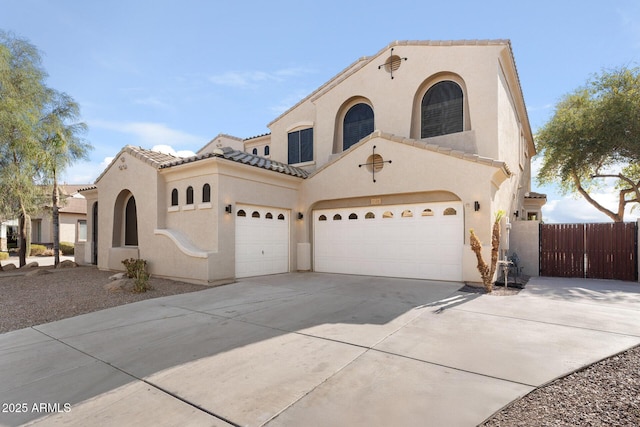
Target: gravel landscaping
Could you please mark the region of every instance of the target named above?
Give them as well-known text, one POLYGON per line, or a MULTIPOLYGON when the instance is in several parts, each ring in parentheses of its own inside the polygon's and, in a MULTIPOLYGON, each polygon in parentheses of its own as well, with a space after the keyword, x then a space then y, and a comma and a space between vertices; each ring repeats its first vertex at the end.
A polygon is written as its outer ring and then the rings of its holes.
MULTIPOLYGON (((512 403, 485 422, 484 426, 640 426, 640 346, 625 352, 590 366, 539 389, 512 403)), ((28 327, 141 300, 202 290, 208 287, 152 277, 150 282, 153 289, 145 293, 135 293, 121 290, 111 291, 106 289, 112 272, 100 271, 93 267, 58 269, 39 267, 30 271, 39 273, 27 275, 21 271, 0 272, 0 333, 28 327)), ((516 291, 496 289, 495 295, 508 299, 516 291)))

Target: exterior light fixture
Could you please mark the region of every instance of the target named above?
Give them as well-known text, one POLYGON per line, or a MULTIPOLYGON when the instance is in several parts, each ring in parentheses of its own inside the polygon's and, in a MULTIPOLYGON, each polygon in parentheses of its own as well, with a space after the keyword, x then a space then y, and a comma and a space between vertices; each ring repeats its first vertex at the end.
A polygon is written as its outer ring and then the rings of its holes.
POLYGON ((227 214, 231 214, 232 212, 232 205, 230 204, 225 206, 225 211, 227 214))
POLYGON ((298 212, 297 217, 298 220, 302 220, 303 218, 303 214, 302 212, 298 212))
POLYGON ((476 212, 480 210, 480 205, 478 201, 474 201, 474 211, 476 211, 476 212))

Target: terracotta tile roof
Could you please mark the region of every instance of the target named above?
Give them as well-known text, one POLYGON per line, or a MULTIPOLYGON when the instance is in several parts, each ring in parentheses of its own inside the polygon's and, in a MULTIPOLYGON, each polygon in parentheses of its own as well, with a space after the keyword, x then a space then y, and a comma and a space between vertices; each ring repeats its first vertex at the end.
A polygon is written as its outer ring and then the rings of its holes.
POLYGON ((175 158, 171 161, 164 162, 159 168, 167 168, 197 161, 212 157, 216 157, 252 166, 306 179, 308 172, 302 169, 280 162, 242 151, 236 150, 228 147, 224 147, 203 154, 185 158, 175 158))

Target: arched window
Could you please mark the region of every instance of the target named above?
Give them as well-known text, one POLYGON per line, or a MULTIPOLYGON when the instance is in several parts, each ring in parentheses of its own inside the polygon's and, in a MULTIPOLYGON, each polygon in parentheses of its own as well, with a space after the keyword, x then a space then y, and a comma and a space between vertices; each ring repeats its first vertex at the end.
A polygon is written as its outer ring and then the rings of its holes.
POLYGON ((273 217, 272 213, 268 212, 265 216, 266 219, 273 219, 273 217))
POLYGON ((174 188, 171 193, 171 206, 178 206, 179 202, 178 197, 178 190, 174 188))
POLYGON ((189 186, 186 191, 186 204, 188 205, 192 205, 194 202, 194 191, 192 186, 189 186))
POLYGON ((266 156, 270 155, 270 146, 268 145, 267 144, 264 148, 264 156, 266 156))
POLYGON ((404 218, 413 217, 413 214, 411 210, 404 210, 401 215, 404 218))
POLYGON ((254 211, 252 214, 252 218, 260 218, 260 213, 258 211, 254 211))
POLYGON ((333 217, 334 222, 335 221, 340 220, 342 220, 342 216, 339 214, 335 214, 333 217))
POLYGON ((358 219, 358 215, 354 213, 351 213, 348 218, 350 219, 348 220, 354 220, 358 219))
POLYGON ((137 210, 135 199, 132 195, 128 200, 126 205, 125 212, 125 245, 130 246, 138 246, 137 210))
POLYGON ((327 219, 325 215, 323 214, 324 215, 320 215, 318 219, 318 221, 326 221, 327 219))
POLYGON ((207 183, 203 185, 202 192, 202 201, 203 203, 207 203, 211 201, 211 189, 209 184, 207 183))
POLYGON ((390 211, 386 211, 384 212, 382 217, 386 219, 387 218, 393 218, 393 213, 390 211))
POLYGON ((360 103, 351 107, 347 112, 344 118, 343 127, 343 151, 347 149, 374 131, 374 113, 372 108, 368 105, 364 103, 360 103))
POLYGON ((443 215, 448 216, 453 215, 457 215, 457 211, 454 208, 450 207, 444 210, 443 215))
POLYGON ((422 100, 421 107, 421 138, 426 138, 454 133, 463 131, 463 92, 460 86, 456 83, 452 81, 441 81, 430 88, 425 94, 422 100))
POLYGON ((257 155, 258 153, 258 152, 257 148, 253 148, 252 153, 252 154, 257 155))
POLYGON ((237 216, 240 217, 246 217, 246 212, 244 210, 240 209, 239 211, 238 209, 237 216))
POLYGON ((432 210, 428 208, 426 209, 424 209, 422 213, 422 216, 434 216, 434 214, 432 210))
POLYGON ((375 218, 375 214, 372 212, 367 212, 365 216, 365 219, 373 219, 375 218))
POLYGON ((283 214, 279 214, 277 219, 280 220, 285 220, 285 216, 283 214))

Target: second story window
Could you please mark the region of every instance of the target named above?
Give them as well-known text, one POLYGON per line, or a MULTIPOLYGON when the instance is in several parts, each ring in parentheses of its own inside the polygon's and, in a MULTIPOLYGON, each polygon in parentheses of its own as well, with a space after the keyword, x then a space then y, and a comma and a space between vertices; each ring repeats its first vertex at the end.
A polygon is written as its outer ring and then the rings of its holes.
POLYGON ((313 159, 313 128, 310 128, 288 133, 288 164, 294 164, 312 161, 313 159))

